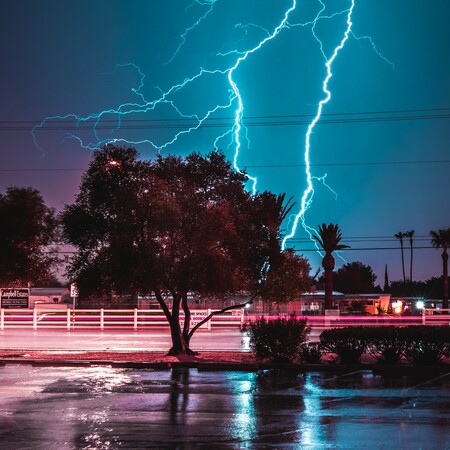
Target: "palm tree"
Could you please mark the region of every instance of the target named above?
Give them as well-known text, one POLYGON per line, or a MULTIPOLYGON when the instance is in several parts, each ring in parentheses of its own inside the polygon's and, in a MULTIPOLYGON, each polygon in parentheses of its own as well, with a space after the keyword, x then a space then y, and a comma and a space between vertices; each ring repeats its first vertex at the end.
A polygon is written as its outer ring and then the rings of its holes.
POLYGON ((414 281, 413 280, 412 277, 413 259, 413 242, 414 230, 410 230, 410 231, 405 232, 405 236, 409 238, 410 246, 410 282, 414 281))
POLYGON ((405 284, 406 280, 404 263, 404 255, 403 238, 406 237, 406 234, 402 232, 398 232, 400 233, 395 234, 395 238, 400 240, 402 263, 403 281, 405 284))
POLYGON ((313 235, 313 237, 319 244, 325 252, 322 262, 322 267, 324 268, 325 282, 325 309, 329 309, 332 307, 333 291, 333 281, 332 277, 335 264, 334 256, 331 254, 335 251, 341 250, 349 247, 340 243, 342 236, 340 231, 338 225, 332 224, 326 225, 324 222, 319 228, 319 236, 313 235))
POLYGON ((441 229, 437 231, 430 231, 431 240, 433 247, 437 249, 442 247, 443 251, 442 253, 443 269, 443 301, 442 305, 443 309, 448 309, 448 249, 450 246, 450 228, 445 229, 441 229))

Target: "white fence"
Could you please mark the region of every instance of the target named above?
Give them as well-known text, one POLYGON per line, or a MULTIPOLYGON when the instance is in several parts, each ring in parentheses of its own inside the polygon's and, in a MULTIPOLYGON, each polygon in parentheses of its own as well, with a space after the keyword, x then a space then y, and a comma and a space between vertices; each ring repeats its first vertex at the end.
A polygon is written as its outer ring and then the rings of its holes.
MULTIPOLYGON (((315 330, 323 330, 333 328, 340 328, 352 326, 366 326, 370 327, 383 326, 398 326, 402 327, 415 325, 429 325, 450 326, 450 309, 427 309, 422 310, 422 315, 413 316, 403 315, 360 315, 356 316, 350 315, 336 315, 314 316, 296 317, 299 318, 306 318, 308 326, 315 330)), ((258 319, 258 315, 247 315, 245 319, 251 321, 258 319)), ((281 316, 265 316, 267 320, 277 319, 281 316)), ((289 318, 289 315, 284 315, 281 317, 289 318)))
MULTIPOLYGON (((36 309, 0 309, 0 330, 11 328, 31 328, 35 330, 42 328, 61 328, 69 330, 85 328, 98 329, 130 328, 134 329, 159 326, 167 326, 167 321, 162 310, 146 310, 142 309, 120 310, 101 309, 95 310, 74 309, 60 310, 44 310, 36 309)), ((420 325, 433 325, 450 326, 450 309, 427 309, 423 310, 422 316, 307 316, 308 325, 315 329, 324 329, 349 326, 372 326, 393 325, 397 326, 420 325)), ((244 309, 237 309, 215 316, 201 327, 208 330, 213 326, 241 326, 246 321, 256 320, 261 315, 244 315, 244 309)), ((190 328, 197 324, 211 313, 211 309, 191 310, 190 328)), ((268 320, 277 318, 280 316, 265 316, 268 320)), ((184 315, 180 315, 181 323, 184 319, 184 315)))
POLYGON ((425 325, 450 325, 450 309, 434 309, 424 308, 422 311, 422 323, 425 325))
MULTIPOLYGON (((31 328, 35 330, 41 328, 63 328, 68 330, 84 328, 98 328, 102 330, 106 328, 131 328, 136 329, 141 328, 168 325, 163 311, 138 309, 126 310, 112 310, 108 309, 90 310, 75 309, 59 310, 43 310, 34 309, 0 309, 0 330, 11 328, 31 328)), ((244 319, 244 313, 242 309, 237 309, 219 315, 213 316, 211 320, 204 324, 201 328, 211 329, 211 326, 241 326, 244 319)), ((191 311, 190 327, 194 326, 208 316, 213 310, 195 310, 191 311)), ((179 321, 184 322, 184 317, 181 313, 179 321)))

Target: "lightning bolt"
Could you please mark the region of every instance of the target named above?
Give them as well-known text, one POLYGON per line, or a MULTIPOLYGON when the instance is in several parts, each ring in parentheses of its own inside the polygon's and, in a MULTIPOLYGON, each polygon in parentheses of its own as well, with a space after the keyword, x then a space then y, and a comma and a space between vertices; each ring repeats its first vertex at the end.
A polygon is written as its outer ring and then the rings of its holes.
MULTIPOLYGON (((314 19, 301 23, 291 23, 290 18, 297 5, 297 0, 291 0, 290 6, 285 10, 280 23, 271 31, 255 23, 234 25, 236 30, 242 30, 242 37, 233 43, 234 49, 226 51, 224 46, 214 56, 218 67, 206 68, 200 67, 197 72, 164 90, 157 87, 158 97, 148 101, 143 92, 145 76, 139 66, 133 63, 117 64, 108 77, 120 70, 131 69, 136 71, 140 82, 131 88, 132 100, 115 107, 83 116, 72 113, 64 115, 49 116, 31 130, 36 147, 43 151, 38 139, 38 132, 52 125, 59 127, 68 122, 72 125, 66 137, 77 140, 80 146, 92 151, 108 143, 123 143, 133 145, 149 145, 158 152, 168 148, 177 142, 180 138, 201 128, 220 111, 233 110, 232 123, 225 132, 215 137, 213 145, 216 149, 223 140, 228 139, 227 150, 234 151, 233 166, 236 171, 245 174, 249 181, 252 193, 256 194, 257 178, 249 175, 239 167, 238 161, 245 138, 250 149, 250 142, 244 122, 244 99, 238 84, 237 75, 240 67, 255 53, 279 35, 283 30, 298 27, 311 27, 311 32, 318 45, 324 61, 325 75, 322 84, 323 97, 317 105, 317 111, 306 132, 303 156, 305 164, 306 188, 303 192, 298 213, 291 217, 287 226, 291 231, 282 240, 282 249, 286 247, 287 241, 295 236, 299 223, 316 245, 311 235, 316 231, 305 223, 305 214, 312 204, 314 193, 314 183, 320 182, 337 197, 337 195, 326 182, 326 174, 320 177, 312 175, 310 162, 311 138, 316 125, 321 118, 323 109, 331 99, 329 83, 333 75, 332 68, 334 61, 351 36, 356 40, 369 42, 374 52, 382 59, 393 67, 392 63, 379 52, 370 36, 357 36, 353 31, 352 16, 356 0, 349 0, 350 5, 347 9, 327 15, 325 1, 317 0, 319 7, 314 19), (159 107, 174 112, 178 120, 187 121, 185 127, 164 140, 157 142, 155 138, 127 139, 118 135, 124 119, 138 115, 156 113, 159 107), (221 78, 228 88, 220 102, 205 107, 202 113, 193 114, 185 111, 176 102, 177 95, 195 83, 211 78, 221 78), (316 32, 316 26, 320 21, 333 19, 346 14, 346 27, 341 40, 329 57, 326 53, 323 44, 316 32), (244 42, 250 36, 250 30, 261 34, 254 45, 249 45, 246 50, 237 49, 237 44, 244 42)), ((180 36, 179 44, 165 65, 172 63, 182 50, 188 38, 211 14, 218 0, 193 0, 186 10, 195 7, 202 8, 202 13, 185 30, 180 36)), ((169 126, 173 126, 173 119, 169 126)))
MULTIPOLYGON (((243 55, 239 57, 233 67, 228 72, 228 80, 232 90, 237 100, 238 107, 235 111, 234 118, 234 130, 235 152, 233 160, 233 166, 237 172, 242 173, 237 163, 241 146, 240 133, 242 126, 242 120, 244 109, 243 100, 236 82, 233 77, 234 73, 238 68, 242 62, 246 60, 248 56, 257 51, 269 41, 275 38, 286 25, 290 14, 296 7, 296 0, 293 0, 290 8, 285 12, 284 17, 280 24, 275 29, 272 34, 271 34, 261 41, 256 46, 251 49, 246 51, 243 55)), ((248 178, 252 183, 252 193, 255 194, 256 192, 257 179, 246 174, 248 178)))
MULTIPOLYGON (((326 76, 322 84, 322 90, 324 97, 318 104, 317 112, 307 129, 305 140, 305 147, 304 156, 306 179, 307 186, 303 193, 301 200, 301 206, 299 211, 295 216, 292 222, 292 228, 290 233, 283 238, 282 243, 282 249, 284 249, 287 241, 295 235, 299 221, 312 240, 312 233, 314 229, 306 225, 305 218, 305 214, 311 205, 314 194, 313 179, 310 162, 311 140, 311 136, 316 125, 320 120, 324 106, 331 100, 331 93, 328 87, 330 81, 333 75, 332 70, 332 66, 339 53, 344 47, 349 37, 352 27, 352 13, 356 3, 352 0, 351 5, 347 12, 346 28, 342 40, 335 48, 330 58, 326 58, 322 43, 315 33, 315 28, 316 20, 313 26, 313 34, 315 38, 319 42, 322 53, 326 59, 325 65, 326 69, 326 76)), ((322 9, 316 19, 320 17, 322 9)), ((321 1, 322 6, 325 7, 321 1)))
MULTIPOLYGON (((147 144, 160 151, 172 145, 182 136, 190 133, 202 127, 217 111, 231 108, 234 103, 238 104, 233 114, 234 118, 232 128, 215 139, 214 144, 216 148, 219 141, 227 135, 233 135, 234 150, 233 167, 237 172, 243 173, 238 164, 239 153, 242 146, 241 133, 245 128, 242 122, 244 110, 244 102, 235 77, 235 73, 243 62, 252 54, 258 51, 268 42, 275 38, 287 24, 288 16, 296 7, 296 0, 292 0, 291 7, 287 9, 281 21, 271 34, 263 28, 267 36, 256 45, 245 51, 225 54, 219 54, 215 56, 225 56, 235 53, 237 57, 234 64, 224 69, 206 69, 202 68, 194 75, 171 87, 165 91, 160 90, 160 97, 152 101, 147 101, 141 91, 143 86, 144 75, 138 66, 134 64, 118 64, 112 73, 123 67, 134 67, 140 76, 141 82, 137 88, 132 88, 132 93, 138 96, 138 101, 125 103, 116 108, 106 110, 83 117, 72 113, 62 116, 51 116, 46 118, 32 129, 35 145, 43 151, 38 142, 36 133, 52 121, 60 121, 74 120, 77 129, 88 124, 92 124, 94 140, 86 142, 78 135, 70 133, 66 137, 77 140, 82 147, 92 151, 108 143, 125 143, 134 145, 147 144), (161 144, 155 142, 149 139, 135 141, 122 138, 102 138, 99 133, 102 122, 109 116, 117 117, 117 128, 120 128, 122 117, 127 115, 147 113, 164 104, 171 107, 181 119, 195 119, 195 124, 175 134, 172 138, 161 144), (215 106, 202 115, 184 113, 171 98, 175 94, 202 77, 213 76, 217 75, 226 77, 230 90, 227 102, 215 106)), ((186 36, 204 20, 211 11, 217 0, 196 0, 190 6, 196 4, 209 6, 208 10, 191 26, 181 35, 181 42, 168 62, 173 61, 186 40, 186 36)), ((251 184, 252 194, 256 193, 257 179, 245 173, 251 184)), ((245 28, 252 26, 263 29, 257 25, 251 24, 247 26, 238 25, 237 27, 245 28)))
POLYGON ((201 22, 205 20, 212 11, 215 4, 217 0, 194 0, 191 4, 186 7, 185 10, 186 11, 191 8, 196 4, 202 6, 207 5, 208 7, 204 14, 197 19, 191 26, 186 29, 184 33, 180 37, 181 39, 179 44, 175 51, 169 60, 164 64, 170 64, 174 60, 185 43, 188 34, 192 31, 199 26, 201 22))
POLYGON ((373 40, 370 36, 358 36, 352 31, 351 30, 351 35, 357 40, 367 40, 370 44, 373 50, 379 58, 380 58, 392 67, 393 70, 395 70, 395 66, 393 62, 392 62, 379 52, 373 40))

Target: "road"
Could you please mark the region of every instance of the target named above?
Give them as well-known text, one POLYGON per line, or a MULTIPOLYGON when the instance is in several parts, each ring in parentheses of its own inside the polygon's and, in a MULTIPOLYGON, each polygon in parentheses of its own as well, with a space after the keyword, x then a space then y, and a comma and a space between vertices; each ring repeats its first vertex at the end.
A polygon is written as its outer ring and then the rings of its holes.
MULTIPOLYGON (((171 346, 170 333, 168 327, 152 327, 151 329, 139 330, 121 329, 107 330, 75 330, 67 331, 63 329, 41 329, 35 330, 24 328, 10 328, 0 331, 0 349, 40 350, 103 351, 167 351, 171 346)), ((198 351, 249 351, 249 345, 248 338, 240 332, 239 327, 216 327, 210 330, 198 330, 194 335, 191 342, 191 349, 198 351)), ((312 330, 309 341, 318 341, 321 330, 312 330)))
MULTIPOLYGON (((123 330, 118 329, 110 330, 76 330, 70 331, 54 329, 39 329, 35 331, 28 329, 7 329, 0 331, 0 349, 41 350, 77 350, 100 351, 104 350, 125 351, 167 351, 171 346, 170 333, 168 327, 155 327, 151 329, 134 331, 129 329, 123 330)), ((191 342, 191 348, 198 351, 248 351, 248 345, 245 338, 237 327, 231 328, 215 328, 211 330, 197 330, 191 342)))

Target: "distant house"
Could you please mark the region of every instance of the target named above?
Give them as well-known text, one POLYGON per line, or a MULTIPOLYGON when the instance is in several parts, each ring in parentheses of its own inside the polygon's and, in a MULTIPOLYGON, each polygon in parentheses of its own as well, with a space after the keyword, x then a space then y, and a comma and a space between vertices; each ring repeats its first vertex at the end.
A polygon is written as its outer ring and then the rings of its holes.
MULTIPOLYGON (((299 299, 286 304, 267 303, 256 299, 248 311, 249 314, 259 314, 263 315, 282 314, 289 314, 306 316, 309 315, 322 315, 322 309, 325 299, 325 292, 321 290, 302 294, 299 299)), ((339 310, 339 314, 346 314, 349 307, 352 303, 362 303, 365 307, 366 312, 373 315, 378 314, 379 308, 387 310, 390 304, 390 294, 345 294, 333 291, 333 308, 339 310)), ((240 298, 228 303, 232 304, 243 303, 246 299, 240 298)))
MULTIPOLYGON (((325 299, 325 292, 322 290, 302 294, 298 299, 286 304, 269 303, 256 299, 247 311, 250 315, 275 315, 279 314, 286 315, 321 315, 323 306, 325 299)), ((378 314, 380 310, 388 311, 391 300, 390 294, 377 293, 365 294, 345 294, 333 291, 333 308, 339 310, 339 314, 347 314, 350 306, 359 303, 364 305, 366 312, 373 315, 378 314)), ((243 304, 250 300, 250 295, 230 295, 222 299, 205 299, 189 293, 188 300, 191 309, 220 309, 226 307, 243 304)), ((137 305, 138 309, 161 309, 156 297, 152 294, 146 295, 138 296, 137 301, 137 305)), ((169 307, 172 308, 172 301, 169 295, 165 300, 169 307)))
POLYGON ((341 313, 345 313, 349 308, 352 304, 359 303, 365 306, 365 311, 369 314, 376 315, 383 311, 387 312, 391 305, 391 295, 382 293, 373 293, 369 294, 349 294, 345 295, 343 300, 340 301, 339 308, 341 313))
POLYGON ((51 304, 51 305, 68 303, 70 300, 70 291, 65 287, 52 288, 40 287, 31 287, 30 290, 29 304, 29 308, 33 308, 37 305, 47 304, 51 304))

